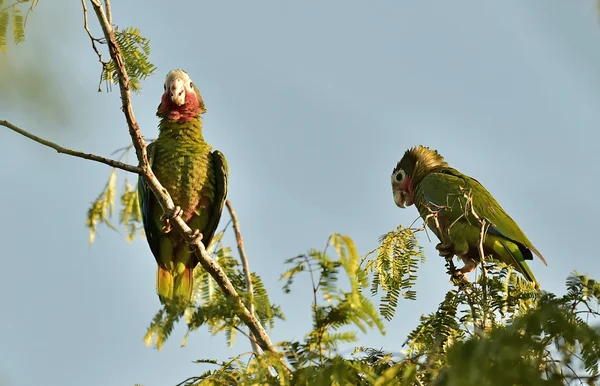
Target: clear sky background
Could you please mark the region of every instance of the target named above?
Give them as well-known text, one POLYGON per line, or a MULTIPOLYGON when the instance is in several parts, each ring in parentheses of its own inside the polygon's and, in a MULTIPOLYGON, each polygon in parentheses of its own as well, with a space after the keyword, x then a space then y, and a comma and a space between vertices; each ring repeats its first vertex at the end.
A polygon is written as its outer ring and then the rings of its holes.
MULTIPOLYGON (((439 150, 453 166, 481 181, 519 224, 550 264, 546 268, 538 259, 530 264, 543 289, 563 293, 565 276, 574 269, 600 277, 597 249, 599 137, 600 28, 594 1, 466 1, 258 1, 252 2, 113 0, 114 24, 138 27, 152 42, 151 60, 159 67, 155 75, 143 83, 142 95, 134 97, 134 108, 143 133, 150 139, 157 135, 156 111, 166 73, 175 67, 187 70, 203 94, 208 110, 204 120, 206 140, 226 155, 230 168, 230 196, 239 216, 252 269, 263 277, 274 303, 282 305, 288 320, 276 324, 273 341, 301 338, 310 328, 310 282, 298 280, 291 295, 282 294, 279 276, 285 269, 284 260, 312 248, 322 248, 332 231, 352 236, 362 254, 377 247, 377 237, 401 224, 408 225, 418 216, 415 207, 402 210, 394 205, 389 180, 392 169, 407 148, 421 143, 439 150)), ((186 328, 179 326, 161 352, 145 346, 142 339, 152 317, 160 306, 155 291, 155 262, 144 239, 128 244, 123 236, 102 227, 92 247, 84 223, 88 207, 102 189, 111 170, 106 166, 58 154, 0 127, 0 241, 2 246, 0 278, 0 384, 9 386, 48 385, 170 385, 206 369, 191 362, 199 358, 225 359, 249 348, 241 337, 234 348, 226 348, 224 336, 210 337, 205 328, 192 334, 185 349, 179 347, 186 328)), ((106 156, 130 142, 117 93, 96 93, 100 68, 83 28, 80 2, 43 0, 28 20, 27 42, 0 56, 0 118, 65 146, 106 156)), ((401 300, 396 318, 386 325, 388 335, 362 334, 360 344, 399 352, 405 337, 423 313, 432 312, 450 287, 443 263, 433 249, 437 241, 421 238, 429 260, 419 270, 418 301, 401 300)), ((96 34, 101 33, 91 14, 91 24, 96 34)))

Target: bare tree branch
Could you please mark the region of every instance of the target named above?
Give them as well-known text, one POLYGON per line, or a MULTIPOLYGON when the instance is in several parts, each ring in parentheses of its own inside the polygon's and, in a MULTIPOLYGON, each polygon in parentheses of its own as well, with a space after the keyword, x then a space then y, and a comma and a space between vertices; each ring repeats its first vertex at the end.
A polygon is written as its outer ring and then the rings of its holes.
POLYGON ((127 164, 111 159, 91 154, 65 148, 57 144, 34 135, 16 126, 5 120, 0 120, 0 125, 8 128, 36 142, 53 149, 60 153, 70 155, 76 157, 103 163, 110 166, 127 171, 138 174, 142 173, 142 169, 139 167, 127 164))
MULTIPOLYGON (((254 297, 253 284, 249 265, 249 261, 245 252, 242 235, 241 234, 239 223, 236 213, 229 199, 226 200, 226 205, 233 223, 233 227, 237 243, 238 250, 242 263, 249 300, 248 308, 251 314, 255 316, 254 297)), ((249 336, 252 349, 257 355, 260 354, 260 349, 251 331, 249 336)))
MULTIPOLYGON (((120 48, 117 44, 112 26, 107 17, 106 12, 99 0, 90 0, 100 23, 107 43, 110 55, 115 64, 115 69, 118 76, 123 111, 128 125, 129 131, 143 177, 163 209, 167 213, 173 213, 175 206, 168 192, 160 183, 149 166, 147 155, 146 145, 134 115, 131 103, 130 82, 120 48)), ((170 222, 187 240, 197 248, 197 254, 201 265, 213 278, 226 295, 234 301, 237 314, 249 328, 256 338, 258 343, 263 350, 279 354, 279 350, 274 346, 266 332, 260 323, 244 304, 236 290, 223 270, 217 262, 211 259, 200 239, 194 236, 192 229, 184 222, 180 216, 173 216, 170 222)), ((282 364, 287 367, 281 357, 282 364)))

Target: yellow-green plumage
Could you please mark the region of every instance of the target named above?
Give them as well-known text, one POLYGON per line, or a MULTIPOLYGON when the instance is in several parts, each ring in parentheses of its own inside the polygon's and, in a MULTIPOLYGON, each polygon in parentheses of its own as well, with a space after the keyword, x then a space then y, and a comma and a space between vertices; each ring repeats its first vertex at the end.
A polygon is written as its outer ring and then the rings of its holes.
POLYGON ((450 167, 437 152, 422 146, 408 150, 394 170, 392 177, 392 187, 397 205, 404 207, 414 203, 423 219, 427 219, 427 225, 442 242, 450 241, 452 253, 460 257, 467 265, 464 272, 469 272, 480 259, 481 220, 485 220, 488 227, 482 244, 484 253, 513 267, 520 272, 529 280, 538 284, 525 260, 532 260, 534 252, 545 263, 545 259, 529 240, 513 219, 506 212, 486 189, 476 180, 450 167))
MULTIPOLYGON (((163 98, 157 114, 161 117, 158 139, 148 146, 149 161, 154 174, 170 194, 176 206, 183 210, 182 218, 193 230, 197 229, 203 234, 202 243, 208 247, 218 225, 227 193, 227 165, 222 153, 213 150, 204 140, 202 133, 202 122, 199 114, 204 111, 204 104, 196 88, 191 83, 186 92, 185 103, 181 106, 175 104, 169 99, 170 85, 163 98)), ((193 286, 193 270, 199 261, 188 244, 177 231, 171 230, 165 233, 162 209, 141 177, 138 188, 147 240, 158 264, 157 283, 157 292, 162 304, 187 303, 190 299, 193 286)))

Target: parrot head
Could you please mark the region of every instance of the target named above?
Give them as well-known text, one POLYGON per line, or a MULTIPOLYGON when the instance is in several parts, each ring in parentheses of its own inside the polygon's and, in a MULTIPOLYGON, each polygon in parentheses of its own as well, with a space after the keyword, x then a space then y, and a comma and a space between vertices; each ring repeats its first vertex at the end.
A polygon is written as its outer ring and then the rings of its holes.
POLYGON ((391 177, 392 192, 397 206, 403 208, 413 205, 414 201, 414 191, 419 182, 428 174, 434 171, 450 167, 436 150, 435 151, 420 145, 406 151, 404 155, 393 170, 391 177))
POLYGON ((205 105, 197 87, 193 83, 189 75, 183 70, 172 70, 167 74, 164 86, 164 91, 159 107, 158 105, 157 116, 179 121, 188 121, 198 116, 206 111, 205 105))

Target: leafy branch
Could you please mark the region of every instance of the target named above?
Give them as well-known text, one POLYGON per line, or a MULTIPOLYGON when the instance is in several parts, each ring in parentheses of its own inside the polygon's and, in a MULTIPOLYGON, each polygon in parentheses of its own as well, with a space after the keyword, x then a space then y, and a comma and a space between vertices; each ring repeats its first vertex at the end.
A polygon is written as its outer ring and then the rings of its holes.
MULTIPOLYGON (((114 37, 123 54, 122 58, 129 71, 130 88, 135 92, 139 92, 141 85, 141 81, 154 73, 157 68, 149 61, 150 49, 150 40, 141 35, 139 29, 131 27, 127 27, 120 32, 116 26, 113 30, 114 37)), ((98 90, 100 93, 102 81, 106 82, 108 92, 111 84, 119 84, 118 75, 115 64, 113 59, 106 61, 103 58, 98 45, 106 45, 106 38, 98 38, 93 35, 89 27, 88 20, 88 10, 86 4, 86 0, 81 0, 83 12, 84 24, 84 28, 91 42, 92 47, 97 56, 102 68, 98 90)), ((107 23, 112 27, 112 19, 110 1, 105 1, 107 19, 107 23)))
MULTIPOLYGON (((127 63, 124 57, 115 32, 111 23, 112 18, 109 1, 105 1, 106 7, 98 0, 90 0, 94 11, 101 26, 111 59, 114 64, 114 69, 116 76, 112 78, 118 81, 122 104, 122 108, 139 164, 136 167, 103 157, 71 150, 33 135, 3 120, 0 124, 43 145, 53 148, 62 153, 107 164, 114 167, 139 174, 146 182, 166 214, 174 214, 174 203, 168 192, 160 183, 149 166, 145 142, 134 114, 131 99, 131 91, 135 84, 128 75, 126 68, 127 63)), ((201 265, 216 282, 231 303, 231 308, 248 327, 256 339, 257 344, 264 350, 279 355, 279 350, 275 347, 259 321, 255 316, 245 305, 233 284, 220 265, 211 259, 200 239, 193 236, 193 230, 178 216, 171 216, 171 223, 174 227, 189 243, 197 248, 197 254, 201 265)))
POLYGON ((39 0, 18 0, 2 9, 2 5, 4 0, 0 0, 0 52, 6 52, 8 48, 7 42, 8 28, 9 25, 12 21, 13 42, 17 45, 25 41, 25 28, 29 14, 33 11, 34 7, 38 5, 39 0), (30 3, 25 15, 23 17, 23 10, 19 6, 30 3))

